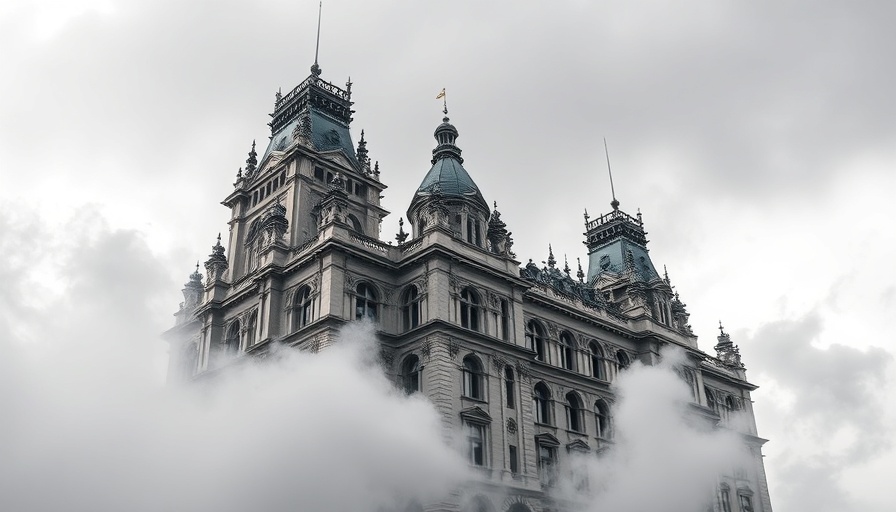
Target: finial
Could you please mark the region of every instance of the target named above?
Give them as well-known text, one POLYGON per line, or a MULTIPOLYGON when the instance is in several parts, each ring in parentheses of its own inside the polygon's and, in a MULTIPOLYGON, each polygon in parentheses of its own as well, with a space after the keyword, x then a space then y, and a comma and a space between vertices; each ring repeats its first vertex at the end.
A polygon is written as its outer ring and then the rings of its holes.
POLYGON ((399 219, 399 233, 395 236, 399 246, 403 245, 403 244, 408 237, 408 233, 404 232, 403 228, 404 222, 402 216, 399 219))
POLYGON ((199 260, 197 260, 195 268, 195 271, 198 273, 200 265, 200 264, 199 260))
POLYGON ((345 85, 346 85, 346 91, 349 96, 351 95, 351 88, 353 84, 351 80, 351 77, 349 76, 345 85))
POLYGON ((590 218, 586 207, 584 210, 584 219, 586 224, 586 226, 589 221, 590 218))
POLYGON ((358 142, 362 143, 366 142, 365 139, 365 133, 364 129, 361 130, 361 134, 360 141, 358 142))
POLYGON ((670 284, 670 281, 666 265, 665 264, 663 265, 664 271, 664 277, 666 284, 670 284))
POLYGON ((282 99, 282 88, 278 86, 278 90, 275 94, 275 105, 280 103, 280 102, 282 99))
POLYGON ((447 99, 446 90, 444 87, 436 97, 436 99, 443 99, 443 112, 446 117, 442 120, 447 123, 449 120, 447 116, 448 115, 447 104, 447 99))
POLYGON ((726 336, 726 334, 724 330, 723 325, 721 320, 719 320, 719 328, 721 335, 722 336, 726 336))
POLYGON ((317 33, 315 53, 315 59, 314 63, 311 67, 311 72, 316 76, 320 76, 321 72, 321 69, 318 63, 319 46, 320 34, 321 20, 322 4, 322 0, 319 4, 319 16, 318 20, 317 33))
POLYGON ((611 189, 612 200, 610 204, 614 211, 618 210, 619 202, 616 198, 611 169, 607 143, 605 136, 604 138, 605 151, 608 167, 608 171, 611 189))
POLYGON ((584 272, 582 268, 580 259, 581 258, 577 257, 578 268, 577 273, 577 278, 578 278, 580 282, 584 282, 584 276, 585 278, 584 272))
POLYGON ((571 270, 568 264, 567 256, 568 255, 564 254, 564 272, 569 276, 571 270))
POLYGON ((380 174, 379 166, 378 161, 375 161, 374 169, 373 170, 373 174, 378 178, 380 174))
POLYGON ((239 167, 238 169, 237 176, 237 180, 242 179, 242 167, 239 167))
POLYGON ((551 244, 549 244, 549 256, 547 262, 548 266, 552 268, 555 266, 556 261, 553 254, 551 244))
POLYGON ((253 138, 252 146, 247 158, 246 163, 246 173, 249 175, 253 174, 256 169, 257 161, 256 142, 253 138))

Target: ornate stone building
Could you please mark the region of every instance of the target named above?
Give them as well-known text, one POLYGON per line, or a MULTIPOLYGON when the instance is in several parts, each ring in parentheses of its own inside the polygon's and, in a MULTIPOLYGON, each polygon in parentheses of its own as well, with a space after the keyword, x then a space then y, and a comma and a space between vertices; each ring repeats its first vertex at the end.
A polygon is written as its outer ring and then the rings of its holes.
POLYGON ((176 324, 166 335, 170 345, 170 380, 202 379, 240 358, 261 355, 276 343, 318 352, 334 342, 337 330, 347 322, 366 317, 376 321, 386 370, 405 391, 425 394, 441 414, 445 428, 462 433, 470 463, 488 484, 459 491, 454 502, 423 504, 426 510, 527 511, 563 510, 569 507, 546 492, 560 478, 573 478, 562 469, 565 458, 576 452, 598 454, 613 444, 613 380, 635 360, 654 365, 662 345, 676 345, 687 353, 687 363, 680 373, 692 390, 692 414, 712 425, 739 430, 752 455, 752 465, 720 479, 713 511, 771 512, 759 439, 753 419, 751 391, 737 348, 722 330, 713 356, 699 349, 683 304, 665 272, 660 276, 649 256, 642 217, 625 214, 614 199, 608 214, 585 219, 588 268, 559 267, 552 253, 542 267, 530 261, 521 267, 513 251, 513 241, 496 206, 490 206, 464 167, 456 129, 446 115, 436 129, 431 165, 411 201, 395 243, 378 240, 379 225, 388 212, 379 205, 384 188, 377 163, 371 164, 363 132, 356 146, 351 139, 351 82, 344 89, 323 80, 316 64, 311 75, 288 94, 276 96, 269 143, 259 158, 254 144, 224 204, 231 210, 229 237, 218 241, 205 264, 205 281, 197 268, 186 285, 176 324), (739 411, 748 421, 729 424, 728 417, 739 411))

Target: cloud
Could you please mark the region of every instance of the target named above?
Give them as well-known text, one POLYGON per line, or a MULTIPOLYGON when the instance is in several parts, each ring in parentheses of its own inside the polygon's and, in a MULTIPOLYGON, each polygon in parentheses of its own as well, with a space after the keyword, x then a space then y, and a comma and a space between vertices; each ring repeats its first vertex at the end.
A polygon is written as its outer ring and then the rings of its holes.
MULTIPOLYGON (((335 347, 316 355, 283 348, 264 360, 246 358, 230 371, 211 381, 184 389, 166 388, 155 357, 164 351, 160 321, 151 304, 173 286, 138 232, 109 229, 93 212, 87 212, 72 221, 68 235, 41 241, 41 248, 65 249, 46 258, 59 269, 41 302, 28 308, 26 335, 0 338, 0 385, 0 405, 6 419, 0 426, 0 510, 192 510, 358 510, 395 507, 412 499, 424 501, 439 496, 465 474, 461 456, 443 442, 441 418, 429 402, 397 393, 376 362, 378 346, 371 326, 345 328, 335 347)), ((3 303, 15 302, 14 295, 40 281, 40 270, 11 275, 0 293, 3 303)), ((3 230, 4 259, 23 257, 15 248, 22 232, 3 230)), ((22 321, 5 310, 2 326, 22 321)))

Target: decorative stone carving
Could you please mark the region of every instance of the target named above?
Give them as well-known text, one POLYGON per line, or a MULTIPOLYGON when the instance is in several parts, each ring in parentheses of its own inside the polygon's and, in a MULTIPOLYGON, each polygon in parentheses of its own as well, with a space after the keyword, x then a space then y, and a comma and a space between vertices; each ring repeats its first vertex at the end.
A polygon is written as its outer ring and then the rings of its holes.
POLYGON ((460 346, 459 342, 454 337, 449 337, 447 343, 449 354, 452 359, 456 359, 459 352, 460 346))
POLYGON ((228 268, 228 262, 224 253, 225 249, 221 244, 221 235, 219 232, 216 243, 212 248, 213 250, 204 266, 207 272, 207 285, 222 279, 224 274, 228 268))
POLYGON ((506 428, 507 432, 511 434, 515 434, 518 430, 518 426, 516 420, 512 418, 509 418, 506 423, 506 428))

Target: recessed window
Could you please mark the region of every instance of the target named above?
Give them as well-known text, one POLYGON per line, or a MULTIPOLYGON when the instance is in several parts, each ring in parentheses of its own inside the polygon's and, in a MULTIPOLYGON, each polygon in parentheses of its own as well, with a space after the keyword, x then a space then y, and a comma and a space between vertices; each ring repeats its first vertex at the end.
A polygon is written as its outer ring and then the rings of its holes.
POLYGON ((741 512, 753 512, 752 501, 750 496, 743 494, 738 494, 740 507, 741 512))
POLYGON ((500 299, 500 319, 499 324, 500 332, 498 333, 498 337, 504 340, 510 340, 509 332, 510 314, 509 302, 505 299, 500 299))
POLYGON ((472 465, 479 466, 485 466, 485 426, 483 425, 467 422, 465 422, 465 426, 469 461, 472 465))
POLYGON ((720 493, 720 508, 721 512, 731 512, 730 499, 730 493, 729 489, 726 485, 721 488, 720 493))
POLYGON ((480 299, 478 293, 468 286, 462 290, 460 297, 460 308, 461 326, 476 331, 480 331, 480 299))
POLYGON ((627 354, 621 350, 616 351, 616 360, 619 370, 627 369, 630 364, 630 360, 627 354))
POLYGON ((410 395, 416 392, 420 391, 420 387, 421 369, 419 359, 416 355, 411 354, 405 358, 401 366, 401 372, 403 388, 406 394, 410 395))
POLYGON ((402 296, 402 303, 401 310, 403 327, 405 331, 415 328, 420 324, 420 312, 421 308, 420 297, 416 286, 412 285, 405 290, 402 296))
POLYGON ((576 432, 583 432, 582 401, 575 392, 569 392, 566 396, 568 430, 576 432))
POLYGON ((255 344, 256 340, 257 322, 257 311, 255 311, 250 315, 247 327, 247 347, 250 347, 255 344))
POLYGON ((511 367, 507 366, 505 369, 505 387, 506 403, 506 407, 510 409, 515 409, 515 382, 514 373, 511 367))
POLYGON ((601 380, 606 380, 604 365, 604 353, 600 346, 593 340, 589 345, 589 349, 591 362, 592 376, 601 380))
POLYGON ((557 452, 556 447, 538 444, 538 468, 540 480, 543 486, 550 487, 554 485, 556 481, 557 452))
POLYGON ((365 283, 357 285, 356 292, 356 319, 368 318, 374 321, 377 321, 377 295, 371 286, 365 283))
POLYGON ((569 332, 564 332, 560 334, 561 364, 564 369, 575 371, 576 367, 576 357, 575 342, 572 336, 569 332))
POLYGON ((608 439, 612 438, 611 420, 609 407, 606 401, 601 399, 594 403, 594 409, 596 428, 596 434, 598 438, 608 439))
POLYGON ((509 468, 512 474, 518 474, 519 472, 518 458, 517 447, 513 445, 509 445, 509 468))
POLYGON ((323 181, 324 179, 324 171, 321 167, 316 167, 314 170, 314 177, 318 180, 323 181))
POLYGON ((472 355, 467 355, 463 361, 463 395, 467 397, 479 400, 484 400, 484 383, 482 366, 478 358, 472 355))
POLYGON ((545 384, 541 382, 534 387, 533 398, 533 407, 535 415, 535 422, 548 425, 552 424, 551 406, 550 397, 550 392, 545 384))
POLYGON ((540 323, 535 320, 530 320, 526 325, 526 338, 528 347, 536 352, 535 360, 547 362, 545 346, 545 333, 540 323))
POLYGON ((314 320, 314 298, 310 286, 303 286, 295 295, 293 311, 293 329, 296 330, 306 326, 314 320))

